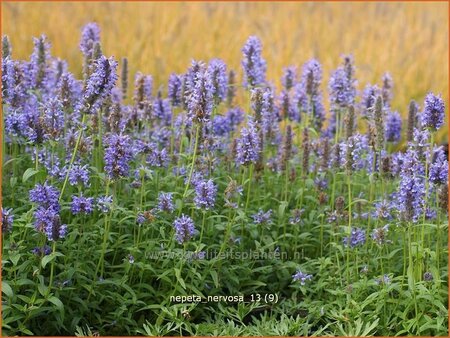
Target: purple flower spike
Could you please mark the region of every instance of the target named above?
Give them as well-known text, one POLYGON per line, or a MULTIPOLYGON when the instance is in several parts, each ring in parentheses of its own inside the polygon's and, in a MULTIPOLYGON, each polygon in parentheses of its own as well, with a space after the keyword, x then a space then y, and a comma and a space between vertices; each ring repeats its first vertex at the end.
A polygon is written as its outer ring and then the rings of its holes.
POLYGON ((380 89, 375 85, 367 84, 363 91, 361 103, 362 115, 367 117, 371 116, 372 108, 375 104, 376 97, 380 95, 380 89))
POLYGON ((173 224, 175 231, 175 237, 178 243, 182 244, 188 241, 194 236, 196 231, 195 228, 193 220, 189 217, 183 214, 181 217, 176 218, 173 224))
POLYGON ((344 237, 343 242, 345 246, 351 246, 349 247, 354 248, 356 247, 364 244, 366 240, 366 235, 365 230, 358 228, 353 228, 352 227, 350 236, 344 237))
POLYGON ((97 208, 100 212, 104 213, 108 213, 111 209, 111 206, 113 201, 112 196, 102 196, 97 199, 97 208))
POLYGON ((69 173, 69 181, 70 185, 74 186, 80 184, 86 186, 90 185, 89 184, 89 174, 88 165, 81 166, 79 165, 73 165, 69 173))
POLYGON ((55 210, 55 211, 59 211, 59 191, 55 188, 51 186, 46 183, 42 184, 37 184, 34 189, 30 190, 29 195, 30 201, 36 203, 40 206, 46 208, 51 208, 55 210))
POLYGON ((212 96, 213 94, 215 104, 217 105, 225 99, 227 95, 227 91, 228 79, 227 69, 226 65, 223 60, 219 59, 212 59, 209 63, 207 70, 211 78, 213 90, 212 88, 212 96))
POLYGON ((97 23, 92 22, 85 25, 82 30, 82 35, 79 47, 83 54, 88 57, 91 57, 92 55, 95 43, 100 41, 100 29, 97 23))
POLYGON ((163 211, 171 213, 174 211, 173 198, 172 193, 166 193, 162 192, 159 194, 158 201, 158 209, 161 211, 163 211))
POLYGON ((94 198, 90 197, 84 197, 81 193, 80 196, 72 196, 72 199, 71 210, 74 215, 79 214, 89 214, 93 212, 94 208, 94 198))
POLYGON ((115 179, 128 176, 129 172, 129 163, 131 160, 133 155, 132 152, 130 138, 126 135, 111 134, 109 138, 106 140, 107 144, 104 157, 105 161, 105 170, 108 175, 111 179, 115 179))
POLYGON ((395 143, 401 140, 402 121, 401 117, 399 113, 395 111, 396 112, 392 112, 388 113, 386 120, 386 141, 395 143))
POLYGON ((422 125, 427 128, 431 128, 433 130, 437 130, 443 125, 445 116, 445 104, 442 98, 433 94, 434 93, 430 93, 425 97, 424 110, 421 115, 422 121, 422 125))
POLYGON ((244 72, 244 87, 255 87, 261 85, 265 83, 266 69, 266 61, 262 57, 262 46, 261 42, 258 37, 254 36, 250 36, 247 41, 242 50, 243 56, 242 64, 244 72))
POLYGON ((423 211, 424 206, 425 188, 425 183, 423 178, 424 170, 423 164, 419 160, 417 151, 410 148, 405 154, 402 159, 402 164, 400 176, 400 183, 396 197, 395 207, 400 213, 401 219, 408 222, 416 222, 423 211))
POLYGON ((43 232, 47 237, 51 241, 55 241, 61 238, 64 238, 67 232, 67 227, 65 224, 61 224, 61 220, 59 215, 57 211, 50 207, 50 208, 39 207, 34 214, 35 222, 34 224, 37 231, 43 232))
POLYGON ((294 87, 297 82, 297 68, 294 66, 291 66, 284 68, 284 71, 282 79, 282 84, 285 90, 289 91, 292 87, 294 87))
POLYGON ((336 109, 347 107, 353 104, 355 99, 356 94, 356 90, 353 86, 352 79, 348 79, 347 73, 344 68, 340 67, 333 72, 330 78, 329 84, 330 100, 331 105, 336 109))
POLYGON ((118 78, 117 73, 117 62, 112 57, 108 59, 104 56, 102 56, 96 60, 93 66, 94 70, 92 74, 88 78, 85 91, 83 94, 83 101, 78 105, 77 110, 80 113, 95 114, 102 106, 106 98, 110 96, 118 78))
POLYGON ((430 182, 436 185, 442 184, 446 184, 448 180, 448 162, 445 154, 442 147, 441 147, 434 151, 434 156, 435 158, 433 162, 430 167, 429 178, 430 182))
POLYGON ((211 179, 207 181, 201 181, 195 184, 195 189, 196 195, 194 199, 194 202, 197 208, 204 209, 208 210, 213 208, 214 206, 217 192, 217 188, 211 179))
POLYGON ((243 165, 248 165, 251 163, 256 163, 259 158, 260 154, 260 141, 254 122, 250 120, 247 127, 241 129, 241 137, 238 139, 237 148, 236 160, 238 164, 243 165))
POLYGON ((182 102, 182 75, 178 75, 174 73, 170 75, 168 83, 168 97, 170 100, 172 105, 175 106, 180 106, 182 102))
POLYGON ((213 91, 214 89, 211 76, 205 71, 200 71, 195 74, 194 79, 193 86, 190 92, 188 103, 188 110, 189 116, 194 122, 204 123, 209 121, 212 112, 213 106, 213 91))
POLYGON ((302 79, 301 81, 306 91, 306 94, 313 97, 319 95, 319 89, 322 79, 322 68, 320 63, 316 59, 312 59, 308 61, 303 65, 302 74, 302 79))

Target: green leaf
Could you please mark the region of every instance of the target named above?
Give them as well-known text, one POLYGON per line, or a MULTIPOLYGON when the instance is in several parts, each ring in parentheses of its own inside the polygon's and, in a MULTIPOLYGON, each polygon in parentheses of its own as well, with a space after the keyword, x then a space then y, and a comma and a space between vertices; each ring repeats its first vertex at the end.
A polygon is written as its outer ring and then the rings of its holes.
POLYGON ((64 311, 64 306, 60 299, 56 298, 58 297, 53 296, 48 299, 48 300, 55 305, 56 305, 56 306, 60 311, 64 311))
POLYGON ((364 332, 360 335, 363 336, 367 336, 372 335, 372 332, 378 324, 379 320, 378 317, 372 324, 367 323, 364 332))
POLYGON ((305 180, 305 186, 309 188, 315 187, 314 186, 314 180, 310 178, 309 178, 305 180))
POLYGON ((287 208, 288 204, 288 202, 286 201, 282 201, 279 206, 278 211, 279 218, 282 218, 284 216, 286 208, 287 208))
POLYGON ((17 177, 11 177, 10 180, 10 184, 11 188, 15 188, 14 187, 17 183, 18 180, 17 177))
POLYGON ((186 289, 186 286, 184 281, 182 277, 181 278, 181 273, 180 269, 176 268, 174 268, 175 274, 176 277, 178 282, 179 282, 183 289, 186 289))
POLYGON ((34 335, 33 332, 32 332, 22 324, 20 324, 19 330, 26 335, 32 336, 34 335))
POLYGON ((57 257, 60 256, 64 256, 63 254, 58 252, 55 252, 43 257, 41 263, 42 267, 45 268, 47 264, 53 260, 57 257))
POLYGON ((46 286, 42 283, 41 282, 38 286, 38 290, 40 294, 44 297, 47 295, 48 291, 48 287, 46 286))
POLYGON ((216 271, 214 270, 210 270, 210 274, 214 282, 216 288, 220 287, 219 286, 218 275, 216 271))
POLYGON ((2 281, 2 291, 8 298, 12 298, 14 294, 14 293, 12 289, 8 283, 4 281, 2 281))
POLYGON ((24 183, 30 178, 39 172, 39 171, 36 170, 32 168, 28 168, 24 173, 22 178, 22 182, 24 183))
POLYGON ((20 261, 21 255, 18 253, 13 253, 15 254, 11 254, 10 259, 13 264, 13 266, 17 266, 19 259, 20 261))

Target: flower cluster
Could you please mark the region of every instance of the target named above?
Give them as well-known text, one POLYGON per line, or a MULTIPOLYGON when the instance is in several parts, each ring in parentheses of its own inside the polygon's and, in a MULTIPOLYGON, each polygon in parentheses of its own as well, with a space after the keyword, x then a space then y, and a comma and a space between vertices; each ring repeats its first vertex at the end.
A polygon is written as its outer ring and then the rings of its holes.
POLYGON ((159 210, 163 212, 168 212, 170 213, 174 211, 173 198, 172 193, 170 193, 160 192, 158 198, 158 210, 159 210))
POLYGON ((82 52, 85 56, 91 57, 94 49, 94 44, 100 41, 100 28, 96 23, 92 22, 93 23, 89 23, 84 26, 82 31, 82 35, 79 47, 82 52))
POLYGON ((383 201, 377 202, 374 205, 375 209, 374 216, 375 217, 381 220, 388 220, 392 218, 392 211, 393 207, 391 203, 390 202, 386 200, 381 200, 383 201))
POLYGON ((1 216, 2 222, 2 233, 6 233, 11 231, 12 229, 14 217, 12 213, 12 209, 10 208, 3 208, 2 206, 1 210, 2 218, 1 216))
POLYGON ((241 129, 241 137, 237 140, 236 159, 237 163, 241 165, 248 165, 252 163, 256 163, 259 158, 260 154, 260 140, 254 122, 250 120, 247 127, 241 129))
POLYGON ((401 137, 402 125, 402 120, 400 115, 398 112, 394 111, 395 112, 391 112, 387 115, 386 122, 386 141, 389 142, 395 143, 400 141, 401 137))
POLYGON ((181 105, 182 101, 182 76, 178 75, 179 74, 172 73, 169 78, 168 85, 168 96, 173 106, 177 106, 181 105))
POLYGON ((194 236, 196 232, 194 223, 192 219, 188 216, 185 216, 184 214, 180 217, 176 218, 173 224, 173 226, 175 230, 175 237, 178 243, 182 244, 188 241, 194 236))
POLYGON ((72 196, 72 199, 71 210, 74 215, 79 214, 89 214, 93 212, 94 208, 94 198, 90 197, 84 197, 81 193, 80 196, 72 196))
POLYGON ((69 172, 69 183, 74 186, 79 184, 81 185, 88 186, 89 184, 89 172, 87 164, 83 166, 79 165, 73 165, 70 171, 69 172))
POLYGON ((129 163, 133 157, 129 136, 125 135, 117 134, 111 134, 106 141, 106 147, 104 159, 105 161, 105 170, 108 175, 111 179, 116 179, 128 176, 129 172, 129 163))
POLYGON ((389 226, 387 223, 386 225, 380 228, 378 228, 374 229, 371 235, 372 239, 380 246, 386 243, 387 243, 391 242, 386 238, 389 230, 389 226))
POLYGON ((336 71, 333 72, 330 78, 329 82, 330 102, 334 109, 341 109, 349 106, 353 104, 356 96, 356 89, 354 88, 352 78, 349 78, 347 72, 343 67, 339 67, 336 71))
POLYGON ((35 224, 34 224, 37 231, 44 232, 47 237, 50 241, 55 241, 61 238, 64 238, 67 232, 67 225, 61 223, 60 215, 59 192, 57 189, 46 183, 42 184, 37 184, 34 189, 30 190, 29 195, 30 201, 35 203, 39 206, 34 213, 35 224))
POLYGON ((299 281, 302 286, 304 286, 305 285, 307 281, 312 279, 312 275, 301 272, 303 271, 298 270, 293 276, 292 274, 293 281, 299 281))
POLYGON ((448 183, 448 162, 445 153, 441 147, 434 151, 435 160, 431 163, 429 171, 429 181, 436 185, 440 185, 448 183))
POLYGON ((97 198, 97 205, 96 205, 98 210, 103 213, 108 213, 111 209, 111 207, 113 200, 112 196, 108 195, 110 196, 101 196, 97 198))
POLYGON ((366 233, 364 229, 353 227, 349 236, 344 237, 343 240, 344 245, 353 248, 360 246, 364 244, 366 240, 366 233))
POLYGON ((281 81, 284 88, 287 91, 294 87, 297 82, 297 67, 295 66, 290 66, 285 68, 284 68, 283 72, 282 81, 281 81))
POLYGON ((400 183, 397 195, 395 208, 399 211, 402 220, 409 222, 411 221, 416 222, 423 211, 425 192, 425 184, 423 176, 424 172, 423 164, 419 160, 417 151, 410 148, 403 157, 400 178, 400 183))
POLYGON ((209 121, 212 112, 213 106, 214 92, 215 88, 211 77, 209 73, 203 69, 195 73, 192 80, 191 89, 188 102, 188 110, 190 118, 195 122, 204 123, 209 121))
POLYGON ((439 96, 434 95, 433 93, 429 93, 425 99, 424 110, 421 116, 422 121, 422 125, 427 128, 431 128, 433 130, 437 130, 443 125, 445 116, 445 105, 443 99, 439 96))
POLYGON ((212 93, 214 100, 214 104, 217 105, 225 99, 227 94, 228 76, 227 71, 227 67, 224 61, 220 59, 212 59, 208 65, 207 72, 212 82, 212 93))
POLYGON ((117 73, 117 62, 112 58, 107 58, 103 55, 95 61, 94 70, 88 79, 85 90, 83 94, 83 99, 77 108, 80 113, 94 114, 98 111, 104 102, 111 93, 115 85, 118 78, 117 73))
POLYGON ((214 206, 217 193, 217 187, 214 183, 210 178, 209 180, 200 181, 195 183, 195 191, 196 195, 194 198, 194 202, 197 208, 204 209, 208 210, 213 208, 214 206))
POLYGON ((253 219, 255 224, 267 224, 271 222, 272 210, 268 210, 267 213, 260 209, 257 213, 252 216, 253 219))
POLYGON ((52 208, 59 211, 59 194, 58 190, 50 185, 46 183, 42 184, 37 184, 34 189, 30 190, 29 197, 31 202, 37 203, 40 206, 46 208, 52 208))
POLYGON ((266 61, 262 57, 262 46, 261 42, 258 37, 254 36, 248 37, 248 39, 242 50, 243 55, 242 66, 245 74, 244 81, 244 87, 255 87, 264 84, 265 80, 266 72, 266 61))

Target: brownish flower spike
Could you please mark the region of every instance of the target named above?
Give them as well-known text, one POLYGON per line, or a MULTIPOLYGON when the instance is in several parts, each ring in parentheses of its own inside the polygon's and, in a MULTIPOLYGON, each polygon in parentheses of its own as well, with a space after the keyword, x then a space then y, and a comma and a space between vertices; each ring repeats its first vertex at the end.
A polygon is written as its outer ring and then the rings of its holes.
POLYGON ((413 100, 412 100, 409 105, 408 117, 407 134, 407 141, 412 143, 413 139, 414 130, 416 123, 417 107, 417 103, 413 100))
POLYGON ((302 142, 303 157, 302 162, 303 176, 307 175, 309 171, 309 162, 310 150, 310 146, 309 133, 308 128, 305 128, 303 132, 303 144, 302 142))
POLYGON ((127 98, 128 80, 128 60, 127 58, 123 58, 122 60, 122 64, 121 83, 123 96, 123 100, 127 98))
POLYGON ((375 147, 377 151, 381 151, 384 147, 385 137, 385 130, 383 114, 383 104, 382 97, 378 96, 375 103, 374 117, 375 127, 376 136, 375 141, 375 147))

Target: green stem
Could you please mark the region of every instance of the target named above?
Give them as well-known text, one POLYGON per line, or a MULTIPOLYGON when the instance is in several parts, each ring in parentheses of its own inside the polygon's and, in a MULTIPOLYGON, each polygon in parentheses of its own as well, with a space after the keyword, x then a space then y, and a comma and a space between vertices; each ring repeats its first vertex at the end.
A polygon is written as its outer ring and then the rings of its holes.
POLYGON ((103 123, 102 116, 102 111, 100 108, 98 111, 98 124, 97 122, 98 128, 99 145, 98 150, 98 170, 101 171, 102 169, 102 162, 103 156, 102 152, 103 140, 103 132, 102 127, 103 123))
MULTIPOLYGON (((347 230, 349 238, 351 237, 352 213, 351 207, 352 203, 351 184, 350 176, 351 177, 350 173, 347 173, 347 177, 348 197, 348 230, 347 230)), ((347 267, 347 282, 349 285, 350 281, 350 246, 348 246, 347 249, 347 263, 346 261, 347 267)))
MULTIPOLYGON (((429 169, 428 160, 432 161, 433 152, 434 134, 435 133, 431 132, 430 143, 430 158, 425 157, 425 187, 424 206, 422 222, 421 231, 421 243, 422 249, 425 249, 426 245, 425 244, 425 230, 426 216, 429 188, 428 171, 429 169)), ((420 275, 422 275, 423 271, 421 269, 420 271, 420 275)), ((421 265, 420 270, 422 266, 423 265, 421 265)))
MULTIPOLYGON (((245 179, 245 175, 246 171, 244 167, 244 170, 240 170, 242 171, 241 176, 241 185, 242 189, 244 187, 245 179)), ((241 245, 243 245, 244 233, 244 222, 242 222, 241 225, 241 245)), ((234 222, 237 212, 235 209, 234 214, 231 223, 230 229, 234 224, 234 222)), ((241 195, 239 195, 237 205, 239 209, 241 202, 241 195)))
POLYGON ((417 319, 418 313, 418 309, 416 297, 415 278, 415 274, 413 262, 412 242, 411 239, 411 224, 409 224, 408 229, 408 238, 409 258, 409 268, 411 272, 410 276, 407 277, 412 279, 412 288, 411 292, 413 293, 413 298, 415 309, 415 315, 417 319))
POLYGON ((201 245, 202 241, 205 225, 206 215, 206 211, 204 210, 202 211, 203 215, 202 220, 202 225, 201 230, 200 237, 199 241, 201 245))
POLYGON ((284 186, 285 193, 284 199, 287 203, 288 199, 288 185, 289 169, 289 165, 288 161, 286 161, 285 176, 285 188, 284 186))
POLYGON ((231 235, 231 224, 232 226, 231 219, 231 210, 229 210, 228 216, 228 220, 223 242, 219 251, 218 257, 220 258, 221 254, 224 250, 228 243, 231 235))
MULTIPOLYGON (((383 256, 382 247, 380 247, 379 250, 379 257, 381 268, 381 274, 382 286, 384 290, 386 287, 385 283, 384 282, 384 273, 383 256)), ((386 325, 386 318, 387 320, 386 311, 386 300, 384 296, 383 299, 383 314, 384 328, 386 325)))
POLYGON ((323 214, 321 218, 320 231, 320 257, 323 257, 323 251, 324 233, 324 216, 323 214))
MULTIPOLYGON (((101 255, 97 264, 96 270, 94 276, 95 278, 100 268, 100 266, 102 267, 102 271, 101 275, 103 278, 103 274, 104 264, 102 263, 104 258, 106 247, 107 238, 108 238, 109 219, 112 213, 113 208, 111 207, 110 213, 105 216, 104 229, 104 234, 103 238, 101 255)), ((110 180, 108 178, 106 186, 106 191, 105 195, 107 196, 109 191, 110 180)))
POLYGON ((180 141, 178 154, 177 163, 177 169, 181 168, 180 167, 181 157, 183 150, 183 140, 185 133, 185 123, 183 123, 181 130, 180 137, 180 141))
POLYGON ((69 175, 70 172, 75 159, 78 148, 82 137, 83 131, 83 126, 86 120, 86 118, 87 114, 83 114, 81 125, 79 130, 79 134, 72 154, 71 159, 69 163, 68 169, 67 169, 64 181, 60 194, 59 199, 59 201, 61 201, 65 188, 66 187, 69 175))
POLYGON ((251 187, 253 172, 253 164, 254 163, 250 164, 249 173, 249 180, 248 185, 247 196, 245 208, 245 214, 247 210, 250 198, 251 192, 251 187))
MULTIPOLYGON (((190 172, 188 178, 184 192, 182 196, 181 202, 181 206, 178 213, 178 216, 180 216, 182 212, 184 199, 186 196, 191 180, 195 164, 195 163, 197 152, 199 137, 199 133, 201 125, 201 123, 197 124, 195 141, 193 157, 192 159, 190 172)), ((168 248, 172 247, 174 235, 174 231, 172 228, 172 234, 168 243, 168 248)), ((182 137, 184 136, 181 136, 181 144, 182 142, 182 137)), ((181 145, 180 147, 180 155, 181 153, 181 145)))
POLYGON ((37 172, 38 168, 38 161, 39 163, 38 156, 38 145, 36 145, 35 148, 35 169, 37 172))
POLYGON ((403 266, 402 283, 402 288, 404 284, 404 279, 406 275, 406 271, 407 249, 406 230, 406 228, 404 228, 403 231, 403 266))
MULTIPOLYGON (((440 231, 441 221, 441 216, 439 208, 439 206, 437 205, 438 212, 437 221, 437 227, 436 246, 436 267, 438 272, 440 273, 440 253, 441 249, 440 246, 441 241, 440 237, 441 237, 440 231)), ((436 191, 436 204, 437 204, 439 203, 439 199, 437 189, 436 191)))
MULTIPOLYGON (((184 199, 187 193, 191 180, 195 164, 195 163, 197 152, 199 137, 200 124, 198 124, 196 130, 196 135, 195 140, 194 151, 192 160, 191 167, 188 179, 183 195, 183 199, 184 199)), ((181 213, 181 208, 180 211, 181 213)))
MULTIPOLYGON (((51 265, 50 274, 49 285, 47 291, 47 296, 46 294, 47 298, 49 294, 50 294, 53 283, 54 271, 54 266, 56 258, 56 257, 52 260, 51 265)), ((55 254, 56 250, 56 241, 53 241, 52 248, 52 254, 55 254)))

